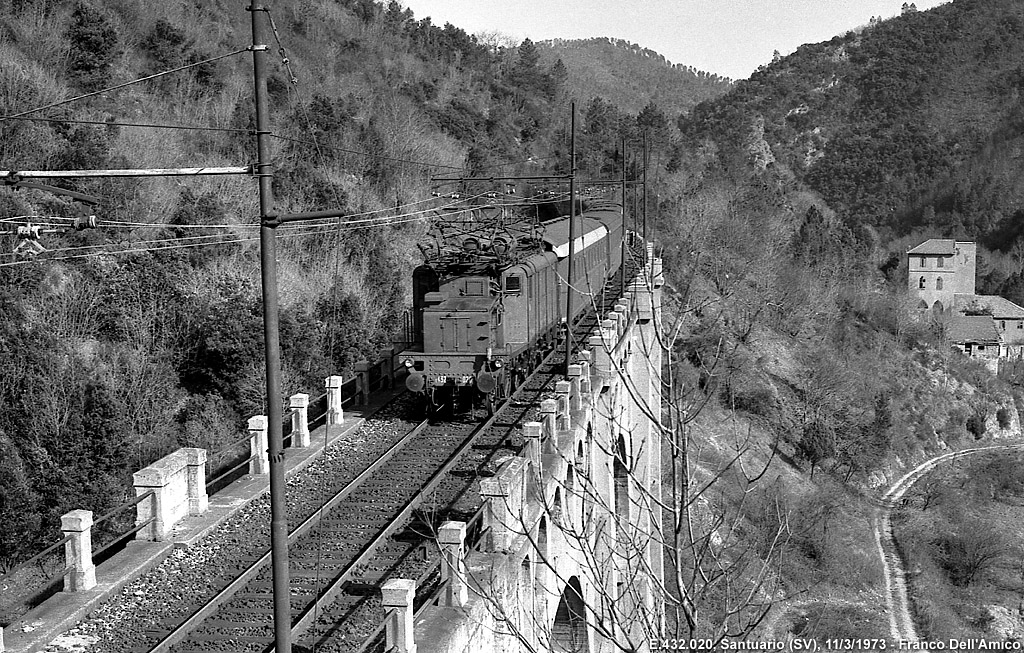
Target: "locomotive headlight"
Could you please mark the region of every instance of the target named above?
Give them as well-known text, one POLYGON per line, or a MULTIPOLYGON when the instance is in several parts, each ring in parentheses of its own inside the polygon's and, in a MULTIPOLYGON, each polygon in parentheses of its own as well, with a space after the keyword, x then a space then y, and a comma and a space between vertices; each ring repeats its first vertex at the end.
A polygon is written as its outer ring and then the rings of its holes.
POLYGON ((403 365, 407 368, 411 369, 414 365, 414 361, 410 358, 408 358, 404 360, 403 365))
POLYGON ((500 361, 494 361, 493 363, 493 367, 496 369, 500 369, 502 366, 502 362, 500 361))

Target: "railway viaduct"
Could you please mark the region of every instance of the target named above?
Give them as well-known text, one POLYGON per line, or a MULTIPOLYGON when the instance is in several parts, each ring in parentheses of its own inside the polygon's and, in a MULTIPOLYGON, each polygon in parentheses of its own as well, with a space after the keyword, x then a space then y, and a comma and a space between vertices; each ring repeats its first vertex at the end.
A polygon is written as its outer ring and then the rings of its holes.
POLYGON ((541 402, 541 421, 523 424, 524 454, 506 459, 495 476, 480 483, 485 502, 483 532, 474 551, 465 548, 466 523, 448 522, 442 525, 436 541, 442 553, 445 589, 439 602, 413 613, 413 580, 393 579, 383 587, 383 599, 389 615, 387 650, 414 653, 444 653, 544 651, 588 652, 648 650, 646 642, 662 630, 663 610, 659 589, 664 575, 658 504, 662 501, 660 427, 662 350, 656 329, 661 323, 661 264, 648 249, 650 263, 626 288, 624 295, 591 335, 576 364, 568 367, 568 380, 558 382, 555 397, 541 402))
MULTIPOLYGON (((527 400, 516 395, 532 421, 503 424, 501 411, 494 418, 522 444, 479 479, 479 508, 467 522, 447 521, 436 525, 426 547, 441 562, 427 593, 427 577, 385 579, 380 594, 384 609, 384 650, 396 653, 461 653, 539 651, 594 653, 648 650, 646 642, 662 631, 663 550, 660 542, 662 349, 657 327, 661 324, 661 264, 648 244, 644 264, 633 277, 609 282, 618 299, 604 302, 605 311, 587 320, 575 360, 567 369, 557 362, 557 374, 544 392, 527 400)), ((160 547, 153 560, 166 555, 175 524, 191 515, 215 512, 205 490, 205 450, 183 449, 136 474, 138 538, 160 547), (156 489, 162 499, 144 500, 156 489)), ((97 583, 89 535, 92 513, 74 510, 66 516, 64 547, 67 555, 63 597, 87 595, 97 583)), ((341 378, 329 377, 325 416, 306 424, 307 395, 293 396, 293 447, 310 447, 310 428, 324 419, 328 425, 341 423, 341 378)), ((249 462, 250 484, 266 474, 265 418, 250 419, 252 456, 249 462)), ((35 651, 46 643, 19 629, 9 634, 6 650, 0 628, 0 651, 35 651)))

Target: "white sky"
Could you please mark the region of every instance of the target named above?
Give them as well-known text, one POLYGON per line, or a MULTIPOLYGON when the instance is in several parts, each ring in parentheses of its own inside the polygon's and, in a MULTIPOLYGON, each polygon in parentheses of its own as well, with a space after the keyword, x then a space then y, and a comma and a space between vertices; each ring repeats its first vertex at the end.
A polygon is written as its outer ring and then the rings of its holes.
MULTIPOLYGON (((656 51, 671 61, 736 79, 747 78, 760 64, 770 63, 774 49, 787 56, 802 44, 823 41, 868 22, 871 16, 891 17, 899 14, 905 0, 399 0, 420 19, 430 16, 434 25, 443 26, 447 21, 471 34, 496 30, 520 40, 526 37, 536 40, 556 38, 575 39, 602 36, 624 39, 656 51)), ((918 10, 924 10, 945 3, 949 0, 915 0, 918 10)))

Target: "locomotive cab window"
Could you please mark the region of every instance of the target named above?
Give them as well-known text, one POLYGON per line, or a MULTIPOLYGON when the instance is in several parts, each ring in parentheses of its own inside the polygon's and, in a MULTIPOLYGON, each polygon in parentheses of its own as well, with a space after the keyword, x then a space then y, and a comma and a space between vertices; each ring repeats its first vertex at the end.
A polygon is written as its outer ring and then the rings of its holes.
POLYGON ((508 276, 505 280, 505 288, 506 292, 515 292, 517 293, 521 291, 521 278, 517 276, 508 276))

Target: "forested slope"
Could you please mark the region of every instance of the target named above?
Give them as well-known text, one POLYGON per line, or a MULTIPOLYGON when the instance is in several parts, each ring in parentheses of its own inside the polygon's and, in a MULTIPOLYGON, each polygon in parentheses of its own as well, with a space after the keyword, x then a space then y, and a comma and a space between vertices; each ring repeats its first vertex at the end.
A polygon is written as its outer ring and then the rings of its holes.
POLYGON ((567 86, 577 97, 586 99, 598 97, 625 111, 636 113, 650 100, 660 106, 673 108, 673 113, 688 111, 700 101, 717 97, 729 89, 731 80, 678 63, 669 62, 662 54, 621 39, 601 38, 592 39, 543 41, 537 44, 544 62, 553 63, 561 58, 568 71, 567 86))
MULTIPOLYGON (((738 144, 761 138, 770 150, 772 160, 819 194, 843 221, 855 229, 870 225, 886 238, 913 233, 977 240, 990 250, 1017 251, 1024 185, 1017 160, 1021 151, 1022 121, 1021 89, 1024 82, 1024 7, 1011 0, 956 1, 925 12, 908 12, 817 44, 808 44, 735 85, 727 95, 700 104, 689 117, 681 118, 678 126, 693 140, 711 133, 738 144)), ((987 289, 994 292, 1013 270, 1004 269, 983 280, 987 289)))

